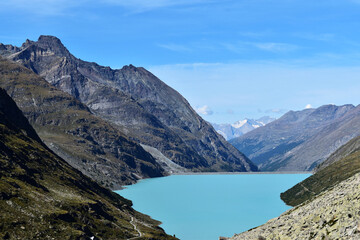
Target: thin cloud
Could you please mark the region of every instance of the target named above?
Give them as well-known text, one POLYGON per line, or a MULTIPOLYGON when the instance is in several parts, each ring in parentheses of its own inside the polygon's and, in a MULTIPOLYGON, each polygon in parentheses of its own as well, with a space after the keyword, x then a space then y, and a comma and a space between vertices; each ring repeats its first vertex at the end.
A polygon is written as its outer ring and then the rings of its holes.
POLYGON ((233 115, 234 113, 235 112, 231 109, 229 109, 225 112, 228 114, 233 115))
POLYGON ((39 15, 61 15, 66 14, 67 10, 76 7, 90 1, 86 0, 79 0, 75 1, 67 0, 12 0, 10 1, 0 1, 0 8, 2 11, 10 9, 15 9, 33 13, 39 15))
POLYGON ((61 15, 68 14, 68 11, 73 8, 88 5, 100 3, 119 7, 123 7, 128 9, 134 13, 144 12, 161 8, 179 6, 189 6, 199 4, 203 4, 213 2, 216 0, 154 0, 150 1, 146 0, 102 0, 98 1, 92 0, 79 0, 75 1, 69 0, 12 0, 10 1, 0 1, 0 11, 4 11, 10 9, 15 9, 24 11, 39 15, 61 15))
POLYGON ((200 4, 205 3, 214 2, 214 0, 151 0, 153 1, 145 0, 130 0, 132 1, 126 0, 102 0, 102 2, 127 8, 131 9, 135 12, 142 12, 149 11, 161 8, 177 6, 182 6, 200 4))
POLYGON ((273 108, 275 109, 268 109, 264 111, 264 112, 268 114, 268 113, 281 114, 282 114, 288 111, 287 109, 273 108))
POLYGON ((262 37, 269 34, 267 33, 269 32, 239 32, 238 35, 245 37, 256 38, 258 38, 262 37))
POLYGON ((276 53, 282 53, 294 51, 300 48, 299 47, 299 46, 292 44, 285 43, 269 42, 239 42, 235 43, 222 43, 222 46, 226 49, 233 52, 240 53, 241 53, 248 50, 250 48, 249 47, 264 51, 276 53))
POLYGON ((213 111, 206 105, 205 105, 201 107, 197 107, 195 110, 198 114, 205 115, 212 115, 213 113, 213 111))
POLYGON ((162 48, 164 48, 172 51, 179 52, 187 52, 191 51, 191 49, 183 45, 175 44, 159 44, 158 46, 162 48))
POLYGON ((309 40, 311 40, 325 42, 333 41, 335 38, 335 34, 329 33, 314 34, 312 33, 295 33, 294 36, 297 37, 309 40))
POLYGON ((222 43, 221 45, 227 50, 231 52, 239 53, 243 53, 243 52, 248 49, 247 48, 244 44, 240 44, 226 43, 222 43))
POLYGON ((270 115, 278 117, 290 110, 302 110, 308 102, 313 106, 319 106, 331 102, 336 104, 357 103, 360 86, 358 79, 360 72, 360 66, 335 66, 331 62, 327 65, 319 64, 317 59, 303 59, 298 61, 260 61, 229 63, 195 63, 153 66, 148 69, 161 79, 184 95, 192 106, 199 106, 197 112, 208 113, 203 106, 205 102, 215 112, 210 116, 201 115, 209 119, 222 118, 232 119, 237 118, 240 114, 248 116, 254 114, 258 116, 270 115), (236 110, 233 115, 226 113, 227 108, 236 110))
POLYGON ((296 45, 284 43, 278 43, 268 42, 266 43, 253 43, 252 45, 259 49, 272 52, 287 52, 297 50, 299 47, 296 45))

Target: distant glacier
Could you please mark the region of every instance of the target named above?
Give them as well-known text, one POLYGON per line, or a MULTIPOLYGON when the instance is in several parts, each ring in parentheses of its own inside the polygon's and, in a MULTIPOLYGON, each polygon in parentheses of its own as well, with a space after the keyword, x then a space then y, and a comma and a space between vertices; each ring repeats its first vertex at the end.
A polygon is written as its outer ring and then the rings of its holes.
POLYGON ((242 120, 240 120, 232 124, 221 124, 211 123, 216 131, 220 134, 227 140, 229 140, 238 137, 259 127, 264 126, 269 123, 277 119, 268 116, 264 116, 256 120, 246 118, 242 120))

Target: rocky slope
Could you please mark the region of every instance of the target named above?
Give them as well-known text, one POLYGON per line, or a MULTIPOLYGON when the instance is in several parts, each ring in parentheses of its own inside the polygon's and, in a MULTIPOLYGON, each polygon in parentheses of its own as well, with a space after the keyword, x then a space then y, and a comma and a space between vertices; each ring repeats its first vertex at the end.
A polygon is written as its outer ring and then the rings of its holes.
POLYGON ((360 137, 356 137, 340 148, 321 164, 316 173, 304 180, 285 192, 281 194, 281 199, 288 205, 294 206, 312 199, 324 191, 333 187, 340 182, 360 172, 360 137))
POLYGON ((235 240, 242 240, 275 239, 279 240, 308 239, 360 239, 360 225, 359 221, 360 217, 360 175, 359 173, 336 185, 335 187, 322 193, 310 202, 305 203, 289 210, 278 217, 270 220, 265 224, 228 239, 235 240))
POLYGON ((70 95, 57 89, 27 68, 0 58, 0 84, 16 102, 44 142, 57 154, 64 158, 73 166, 105 186, 117 189, 122 185, 133 183, 137 180, 142 178, 164 176, 165 172, 155 159, 138 144, 130 140, 120 131, 105 121, 93 115, 87 107, 70 95))
POLYGON ((176 239, 168 235, 158 226, 159 222, 153 220, 148 217, 137 212, 131 207, 132 203, 109 190, 102 187, 72 167, 62 159, 50 151, 42 142, 16 105, 3 89, 0 89, 0 219, 0 239, 7 239, 128 239, 138 237, 137 239, 176 239), (140 238, 138 230, 142 233, 140 238))
POLYGON ((143 68, 138 68, 131 65, 115 70, 75 58, 62 44, 60 40, 51 36, 41 36, 36 42, 28 40, 19 48, 8 45, 0 45, 0 54, 12 60, 19 62, 44 78, 53 85, 72 95, 88 106, 93 113, 115 124, 133 139, 158 150, 166 157, 182 167, 197 171, 253 171, 258 169, 245 156, 217 134, 215 130, 194 111, 186 100, 177 92, 161 81, 155 76, 143 68))
POLYGON ((311 170, 328 157, 338 148, 356 136, 360 135, 360 106, 355 107, 351 105, 338 106, 332 105, 325 105, 315 109, 307 109, 295 112, 291 111, 287 113, 279 119, 272 122, 261 128, 256 129, 240 137, 229 141, 247 156, 264 171, 303 171, 311 170))

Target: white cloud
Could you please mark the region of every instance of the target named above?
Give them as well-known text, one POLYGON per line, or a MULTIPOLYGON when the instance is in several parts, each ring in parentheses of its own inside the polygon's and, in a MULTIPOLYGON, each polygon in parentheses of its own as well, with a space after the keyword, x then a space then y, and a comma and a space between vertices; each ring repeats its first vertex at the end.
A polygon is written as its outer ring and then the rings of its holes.
POLYGON ((305 109, 309 109, 313 107, 312 106, 311 104, 307 104, 305 107, 305 109))
POLYGON ((213 113, 213 111, 206 105, 205 105, 201 107, 197 107, 195 110, 198 114, 205 115, 212 115, 213 113))

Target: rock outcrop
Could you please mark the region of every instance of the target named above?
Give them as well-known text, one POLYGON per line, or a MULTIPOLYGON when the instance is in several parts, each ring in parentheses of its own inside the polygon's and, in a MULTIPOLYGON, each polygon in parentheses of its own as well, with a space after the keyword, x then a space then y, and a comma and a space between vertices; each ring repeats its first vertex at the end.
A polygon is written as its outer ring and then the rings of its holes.
POLYGON ((3 89, 0 89, 0 217, 0 239, 131 239, 141 237, 145 239, 177 239, 168 235, 158 226, 160 223, 134 210, 130 201, 111 191, 102 187, 84 175, 48 149, 42 142, 14 102, 3 89))
POLYGON ((36 42, 28 40, 19 48, 6 45, 0 53, 7 58, 20 63, 46 79, 52 85, 72 95, 88 106, 93 113, 102 118, 113 123, 118 128, 125 132, 129 137, 141 143, 157 149, 166 157, 178 165, 193 171, 256 171, 257 167, 216 132, 210 124, 205 121, 194 111, 186 100, 177 92, 161 81, 155 76, 143 68, 130 65, 117 70, 101 66, 75 58, 63 45, 58 38, 50 36, 41 36, 36 42))

